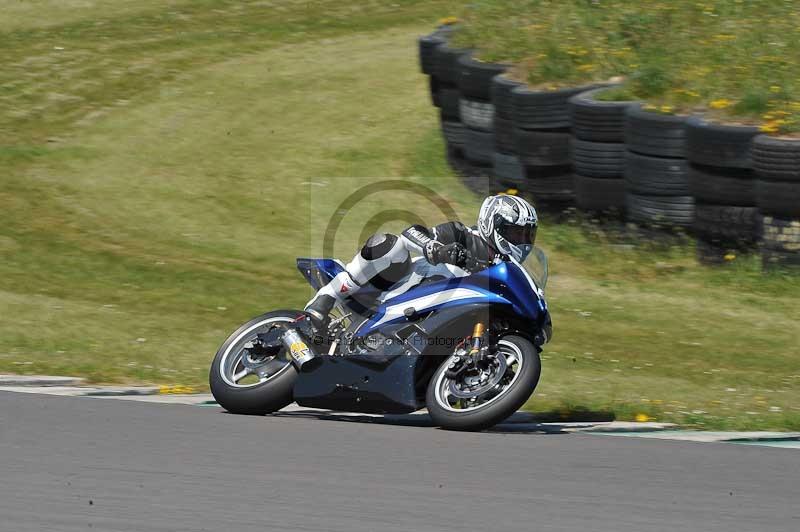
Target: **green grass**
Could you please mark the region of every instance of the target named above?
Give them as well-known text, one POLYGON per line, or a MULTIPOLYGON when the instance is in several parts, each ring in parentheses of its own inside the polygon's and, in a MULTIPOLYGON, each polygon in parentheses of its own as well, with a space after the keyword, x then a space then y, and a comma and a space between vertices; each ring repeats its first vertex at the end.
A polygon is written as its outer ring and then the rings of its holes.
MULTIPOLYGON (((445 164, 437 120, 416 62, 415 38, 456 9, 448 2, 360 3, 319 2, 286 4, 199 2, 182 4, 151 1, 89 11, 63 10, 63 25, 18 11, 18 21, 4 20, 0 27, 13 37, 13 46, 0 48, 18 66, 0 73, 5 128, 0 151, 0 372, 84 375, 94 382, 139 382, 206 387, 207 367, 216 348, 237 325, 266 310, 301 306, 312 294, 294 267, 294 257, 319 254, 321 235, 334 207, 357 188, 384 178, 404 178, 435 189, 467 222, 473 219, 480 201, 459 184, 445 164), (79 51, 62 61, 52 48, 57 37, 79 51), (165 28, 180 24, 180 38, 168 38, 165 28), (104 34, 83 33, 89 27, 102 27, 104 34)), ((706 427, 800 429, 800 325, 800 279, 788 275, 760 273, 755 257, 742 257, 720 270, 696 266, 689 243, 658 244, 612 232, 585 219, 556 224, 545 215, 539 238, 551 257, 553 274, 548 291, 556 337, 546 350, 541 387, 527 407, 537 411, 608 411, 625 420, 643 413, 659 419, 706 427)), ((426 201, 394 194, 373 198, 345 217, 334 255, 347 260, 360 243, 365 222, 395 200, 433 224, 443 219, 426 201)), ((398 230, 403 220, 386 220, 385 228, 398 230)))
POLYGON ((766 133, 790 133, 800 131, 800 31, 800 14, 795 3, 770 0, 733 1, 729 0, 649 2, 630 0, 605 0, 597 2, 584 0, 498 0, 468 4, 461 13, 463 22, 455 38, 461 45, 477 49, 481 58, 514 64, 510 75, 545 88, 624 78, 625 97, 643 100, 664 112, 677 113, 703 112, 716 119, 762 125, 766 133))

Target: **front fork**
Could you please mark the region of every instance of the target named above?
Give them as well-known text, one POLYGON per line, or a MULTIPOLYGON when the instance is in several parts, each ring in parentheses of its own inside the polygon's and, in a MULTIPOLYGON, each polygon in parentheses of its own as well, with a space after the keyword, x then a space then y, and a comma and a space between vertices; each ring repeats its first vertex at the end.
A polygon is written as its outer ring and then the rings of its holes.
POLYGON ((484 359, 488 351, 489 344, 486 332, 486 328, 483 322, 477 322, 474 326, 472 336, 466 339, 463 346, 458 348, 452 358, 445 374, 447 378, 455 379, 472 365, 484 359))

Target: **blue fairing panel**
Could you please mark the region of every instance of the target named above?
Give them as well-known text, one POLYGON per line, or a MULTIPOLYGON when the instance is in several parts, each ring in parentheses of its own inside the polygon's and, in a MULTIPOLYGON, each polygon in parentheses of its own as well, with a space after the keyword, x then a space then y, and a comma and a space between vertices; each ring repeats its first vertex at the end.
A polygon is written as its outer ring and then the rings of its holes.
MULTIPOLYGON (((403 311, 411 306, 419 312, 442 309, 456 306, 477 304, 498 305, 507 305, 519 316, 535 320, 546 310, 546 303, 531 277, 516 263, 504 262, 480 272, 464 277, 423 284, 384 302, 368 322, 359 329, 358 336, 370 334, 384 325, 397 322, 404 319, 403 311)), ((297 267, 314 289, 318 290, 345 269, 339 261, 329 259, 312 259, 302 258, 297 260, 297 267)))
POLYGON ((503 263, 469 276, 421 285, 383 303, 373 317, 356 334, 362 336, 372 333, 387 324, 398 322, 404 319, 404 310, 412 306, 417 312, 444 309, 457 306, 478 304, 495 305, 507 305, 519 316, 535 320, 547 309, 532 279, 517 265, 512 263, 503 263))
POLYGON ((321 259, 299 258, 296 260, 298 269, 303 275, 312 287, 317 290, 329 283, 333 278, 345 269, 340 262, 332 259, 321 259))

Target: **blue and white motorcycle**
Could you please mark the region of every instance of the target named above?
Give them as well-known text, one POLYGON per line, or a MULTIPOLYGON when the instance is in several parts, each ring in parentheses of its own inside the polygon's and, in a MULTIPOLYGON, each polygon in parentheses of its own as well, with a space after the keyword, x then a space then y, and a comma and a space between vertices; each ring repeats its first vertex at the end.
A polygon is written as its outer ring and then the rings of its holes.
MULTIPOLYGON (((375 413, 409 413, 426 407, 436 425, 453 430, 483 430, 505 420, 528 400, 538 383, 541 369, 539 353, 552 334, 552 326, 544 296, 548 263, 542 250, 536 247, 525 262, 506 261, 471 275, 449 265, 450 275, 428 275, 414 286, 384 293, 366 294, 335 309, 327 333, 320 336, 300 310, 282 310, 264 314, 244 324, 226 340, 215 355, 210 372, 210 389, 220 405, 231 413, 264 414, 280 410, 294 401, 299 405, 332 410, 375 413)), ((315 290, 328 283, 344 266, 332 259, 297 259, 298 268, 315 290)), ((414 265, 425 267, 419 258, 414 265)))

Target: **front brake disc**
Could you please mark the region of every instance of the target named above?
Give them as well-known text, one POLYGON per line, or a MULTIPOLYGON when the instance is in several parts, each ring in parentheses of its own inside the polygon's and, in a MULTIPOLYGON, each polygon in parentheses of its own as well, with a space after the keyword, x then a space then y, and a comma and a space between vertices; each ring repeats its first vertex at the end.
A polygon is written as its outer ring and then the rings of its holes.
POLYGON ((451 380, 449 384, 449 391, 451 395, 460 399, 469 399, 476 398, 489 391, 497 385, 505 375, 507 368, 507 363, 504 356, 495 357, 497 365, 490 378, 485 383, 480 384, 476 387, 465 390, 459 387, 457 380, 451 380))

